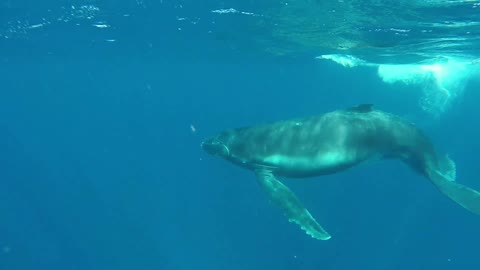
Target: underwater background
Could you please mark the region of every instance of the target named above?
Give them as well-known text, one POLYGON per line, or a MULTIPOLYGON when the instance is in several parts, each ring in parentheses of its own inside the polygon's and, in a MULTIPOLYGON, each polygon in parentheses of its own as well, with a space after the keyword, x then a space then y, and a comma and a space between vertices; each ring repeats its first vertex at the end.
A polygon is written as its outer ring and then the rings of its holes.
POLYGON ((480 218, 459 207, 435 189, 433 185, 398 161, 380 161, 337 174, 307 179, 284 179, 333 237, 327 241, 316 241, 288 222, 281 212, 270 204, 250 172, 208 155, 199 147, 202 140, 225 129, 318 114, 366 103, 408 119, 422 129, 442 152, 447 152, 457 165, 457 181, 479 190, 480 135, 478 102, 480 98, 480 1, 236 1, 102 0, 54 1, 0 0, 0 269, 159 269, 166 270, 199 269, 479 269, 480 218))

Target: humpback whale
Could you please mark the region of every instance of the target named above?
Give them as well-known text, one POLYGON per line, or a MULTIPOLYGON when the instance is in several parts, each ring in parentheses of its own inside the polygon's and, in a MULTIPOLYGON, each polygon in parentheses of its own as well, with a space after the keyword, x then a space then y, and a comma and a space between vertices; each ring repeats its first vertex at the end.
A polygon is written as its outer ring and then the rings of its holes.
POLYGON ((202 142, 201 147, 208 153, 225 159, 239 166, 253 171, 259 184, 273 203, 280 207, 291 222, 298 224, 307 234, 316 239, 327 240, 331 238, 330 234, 320 225, 290 189, 280 181, 277 177, 304 178, 337 173, 369 160, 390 159, 398 159, 408 164, 411 168, 431 181, 441 193, 471 212, 480 215, 480 192, 456 182, 456 171, 454 162, 446 155, 439 154, 427 136, 413 124, 402 118, 393 114, 374 109, 371 104, 363 104, 351 108, 329 112, 318 116, 282 121, 250 127, 227 130, 202 142))

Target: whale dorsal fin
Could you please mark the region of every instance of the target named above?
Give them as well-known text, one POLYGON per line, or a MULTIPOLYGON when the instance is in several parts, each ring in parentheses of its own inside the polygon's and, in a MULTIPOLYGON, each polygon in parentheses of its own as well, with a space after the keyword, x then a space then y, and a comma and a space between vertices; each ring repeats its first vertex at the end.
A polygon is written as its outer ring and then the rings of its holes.
POLYGON ((373 111, 373 104, 361 104, 354 106, 347 109, 347 111, 363 113, 367 113, 373 111))
POLYGON ((278 180, 275 177, 269 170, 264 169, 256 170, 257 179, 260 185, 269 196, 270 200, 282 209, 289 220, 291 222, 298 224, 307 234, 316 239, 321 240, 327 240, 332 237, 317 222, 290 189, 278 180))

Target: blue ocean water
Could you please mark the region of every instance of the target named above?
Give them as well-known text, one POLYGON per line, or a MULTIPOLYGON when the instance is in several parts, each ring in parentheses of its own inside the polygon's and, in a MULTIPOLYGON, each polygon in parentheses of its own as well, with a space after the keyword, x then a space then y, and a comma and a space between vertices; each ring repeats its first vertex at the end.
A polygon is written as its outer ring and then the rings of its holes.
MULTIPOLYGON (((475 269, 480 267, 477 257, 480 219, 448 200, 427 181, 397 161, 377 162, 332 175, 308 179, 284 181, 334 237, 329 241, 319 241, 312 239, 286 220, 280 211, 271 205, 258 186, 252 173, 207 155, 199 146, 202 140, 225 129, 322 113, 366 102, 409 119, 428 134, 439 149, 448 153, 456 161, 458 182, 480 189, 477 173, 480 129, 477 125, 479 92, 478 63, 479 18, 460 11, 478 11, 479 1, 447 1, 460 6, 433 6, 437 1, 400 1, 417 5, 416 14, 403 14, 370 30, 375 22, 359 20, 351 25, 336 25, 336 16, 327 16, 331 31, 316 27, 305 36, 297 34, 319 22, 303 13, 314 1, 297 1, 307 6, 284 10, 286 1, 107 1, 2 1, 0 8, 0 269, 319 269, 475 269), (438 18, 441 29, 431 22, 415 28, 401 19, 438 18), (292 22, 291 17, 307 19, 292 22), (355 59, 346 65, 344 59, 355 59)), ((325 10, 352 17, 352 9, 367 13, 375 7, 362 4, 362 9, 333 6, 325 10)), ((382 8, 400 8, 385 0, 382 8)))

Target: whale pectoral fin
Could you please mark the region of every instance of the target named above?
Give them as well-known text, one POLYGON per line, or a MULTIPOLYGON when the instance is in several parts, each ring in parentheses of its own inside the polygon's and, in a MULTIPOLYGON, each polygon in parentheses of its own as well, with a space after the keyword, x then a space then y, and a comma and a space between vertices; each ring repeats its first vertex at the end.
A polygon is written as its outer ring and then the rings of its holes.
POLYGON ((302 205, 300 201, 290 189, 274 177, 272 173, 268 171, 257 171, 256 173, 259 184, 268 195, 271 200, 282 209, 290 221, 298 224, 307 234, 316 239, 321 240, 327 240, 331 238, 330 234, 323 229, 321 225, 319 225, 306 208, 302 205))
POLYGON ((453 181, 446 176, 441 173, 437 171, 432 171, 434 172, 429 173, 430 179, 438 189, 452 200, 471 212, 475 214, 480 215, 480 192, 477 191, 471 188, 453 181))

